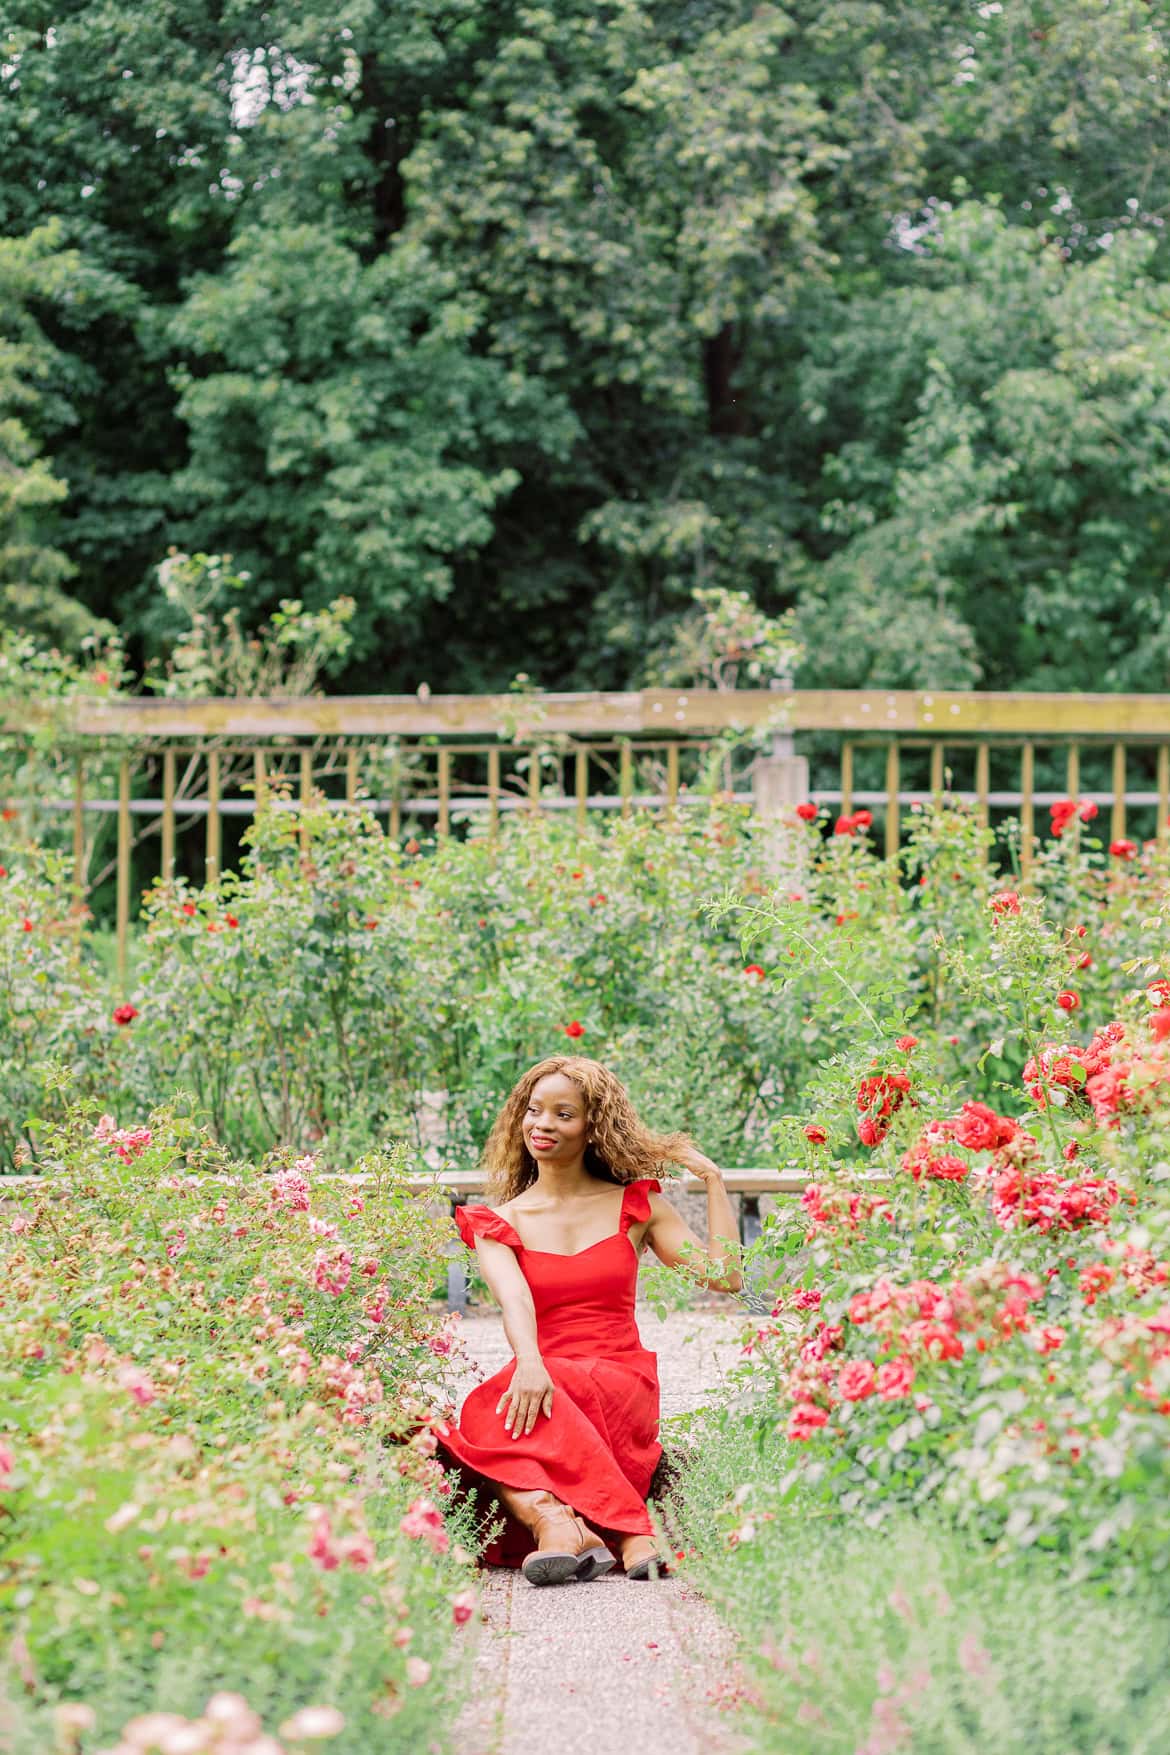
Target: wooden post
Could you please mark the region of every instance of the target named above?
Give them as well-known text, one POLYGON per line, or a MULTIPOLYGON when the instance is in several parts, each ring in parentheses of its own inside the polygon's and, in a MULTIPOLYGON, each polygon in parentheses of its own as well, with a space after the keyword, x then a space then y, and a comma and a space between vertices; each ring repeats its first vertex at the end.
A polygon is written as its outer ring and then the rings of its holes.
POLYGON ((171 884, 174 880, 176 823, 175 818, 176 754, 173 748, 168 747, 163 754, 163 807, 161 837, 161 875, 164 883, 171 884))
POLYGON ((85 849, 84 812, 84 759, 78 755, 74 770, 73 817, 73 851, 72 896, 79 932, 85 891, 84 880, 85 849))
POLYGON ((358 786, 358 752, 356 748, 351 747, 346 750, 345 761, 345 792, 347 804, 351 806, 356 805, 358 786))
POLYGON ((1113 795, 1111 817, 1111 840, 1125 839, 1126 830, 1126 804, 1125 800, 1126 780, 1126 747, 1124 743, 1118 742, 1113 745, 1112 764, 1112 791, 1113 795))
POLYGON ((496 838, 499 826, 500 776, 500 753, 499 748, 493 747, 488 749, 488 833, 490 838, 496 838))
POLYGON ((981 742, 976 749, 975 778, 976 806, 977 817, 981 827, 986 829, 989 825, 990 757, 989 746, 981 742))
POLYGON ((621 799, 621 815, 624 820, 628 820, 632 810, 633 784, 633 763, 632 746, 626 739, 621 745, 619 763, 619 792, 621 799))
POLYGON ((944 790, 945 782, 945 746, 939 742, 932 745, 930 761, 930 787, 932 795, 936 799, 940 797, 944 790))
POLYGON ((530 808, 535 814, 539 814, 541 795, 541 750, 535 746, 531 746, 529 753, 528 797, 530 808))
POLYGON ((853 745, 847 741, 842 743, 841 754, 840 779, 841 800, 840 805, 840 813, 845 816, 852 814, 853 772, 853 745))
POLYGON ((207 758, 207 775, 208 803, 206 834, 206 882, 214 885, 220 876, 221 830, 219 807, 220 801, 220 758, 218 750, 211 750, 207 758))
POLYGON ((313 759, 311 749, 302 747, 299 758, 299 840, 302 851, 307 851, 310 843, 307 815, 311 805, 313 781, 313 759))
POLYGON ((1034 745, 1028 741, 1021 747, 1021 798, 1020 821, 1021 830, 1020 847, 1021 874, 1025 876, 1030 872, 1033 857, 1035 833, 1034 822, 1034 745))
POLYGON ((575 754, 575 785, 577 829, 580 835, 584 835, 587 824, 588 776, 588 751, 586 747, 578 747, 575 754))
POLYGON ((676 742, 671 742, 667 748, 666 811, 667 817, 674 817, 679 793, 679 750, 676 742))
POLYGON ((438 839, 445 840, 450 834, 450 772, 451 754, 450 749, 444 746, 439 748, 437 755, 437 776, 438 798, 437 833, 438 839))
POLYGON ((885 854, 888 860, 896 858, 898 852, 900 836, 900 811, 899 798, 900 754, 897 740, 891 740, 887 749, 886 772, 886 799, 885 854))
POLYGON ((130 760, 127 755, 120 760, 117 826, 116 900, 116 955, 118 984, 121 995, 125 997, 127 979, 131 868, 130 760))
POLYGON ((1066 789, 1069 799, 1075 802, 1079 800, 1080 786, 1079 761, 1079 746, 1075 744, 1070 744, 1067 753, 1066 776, 1066 789))

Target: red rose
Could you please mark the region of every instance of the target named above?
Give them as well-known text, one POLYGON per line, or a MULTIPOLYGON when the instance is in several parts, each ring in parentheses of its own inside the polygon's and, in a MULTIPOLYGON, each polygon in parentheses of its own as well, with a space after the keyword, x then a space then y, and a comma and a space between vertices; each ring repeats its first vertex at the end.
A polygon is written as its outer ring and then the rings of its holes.
POLYGON ((840 836, 852 836, 856 834, 857 826, 852 816, 842 815, 835 821, 834 834, 840 836))
POLYGON ((820 1124, 810 1123, 803 1128, 804 1136, 813 1144, 820 1145, 827 1143, 827 1132, 820 1124))
POLYGON ((20 926, 21 932, 31 932, 33 928, 33 924, 31 920, 26 919, 21 921, 20 926))
POLYGON ((1056 998, 1056 1004, 1062 1009, 1071 1012, 1079 1008, 1081 1002, 1079 996, 1074 992, 1066 990, 1059 993, 1056 998))
POLYGON ((120 1026, 128 1026, 139 1014, 139 1010, 130 1003, 123 1003, 116 1007, 112 1014, 113 1021, 120 1026))
POLYGON ((882 1364, 878 1369, 876 1376, 876 1386, 878 1395, 883 1399, 895 1399, 909 1394, 914 1382, 914 1366, 908 1358, 902 1356, 882 1364))
POLYGON ((1164 1006, 1152 1014, 1150 1021, 1151 1033, 1156 1041, 1164 1041, 1170 1034, 1170 1007, 1164 1006))
POLYGON ((819 813, 816 805, 811 802, 805 802, 795 806, 795 813, 800 820, 807 822, 815 821, 819 813))
POLYGON ((1094 801, 1088 800, 1081 803, 1079 809, 1079 815, 1082 821, 1089 822, 1095 819, 1098 814, 1098 806, 1094 801))
POLYGON ((757 982, 766 979, 766 972, 760 965, 756 964, 745 966, 743 973, 745 977, 750 977, 757 982))
POLYGON ((231 914, 225 915, 226 925, 230 928, 238 928, 240 924, 238 918, 231 914))
POLYGON ((867 1147, 875 1147, 881 1143, 888 1130, 884 1124, 869 1117, 863 1117, 858 1124, 858 1134, 860 1142, 867 1147))
POLYGON ((583 1036, 585 1032, 584 1025, 575 1019, 564 1026, 564 1033, 569 1037, 573 1039, 577 1039, 583 1036))
POLYGON ((409 855, 416 855, 420 850, 420 846, 416 839, 412 837, 405 843, 405 852, 409 855))
POLYGON ((1110 842, 1109 851, 1111 856, 1124 861, 1134 860, 1137 854, 1137 846, 1133 841, 1126 839, 1117 839, 1110 842))
POLYGON ((190 902, 182 904, 182 914, 188 917, 194 917, 197 911, 196 905, 190 902))
POLYGON ((843 1399, 851 1401, 862 1400, 873 1394, 877 1386, 874 1367, 870 1360, 851 1360, 843 1365, 838 1376, 838 1390, 843 1399))
POLYGON ((1018 893, 1013 891, 1000 891, 993 894, 989 899, 989 905, 994 913, 998 915, 1018 915, 1020 911, 1020 902, 1018 893))
POLYGON ((8 874, 7 869, 0 864, 0 879, 5 878, 8 874))
POLYGON ((829 1416, 825 1410, 810 1402, 800 1402, 793 1408, 787 1428, 787 1436, 791 1441, 803 1442, 812 1436, 813 1432, 825 1425, 829 1416))
POLYGON ((902 1052, 907 1053, 911 1052, 918 1044, 918 1038, 911 1035, 905 1035, 895 1039, 895 1047, 902 1052))
POLYGON ((860 829, 868 829, 872 824, 873 819, 870 811, 866 809, 861 809, 853 813, 853 821, 856 827, 860 829))

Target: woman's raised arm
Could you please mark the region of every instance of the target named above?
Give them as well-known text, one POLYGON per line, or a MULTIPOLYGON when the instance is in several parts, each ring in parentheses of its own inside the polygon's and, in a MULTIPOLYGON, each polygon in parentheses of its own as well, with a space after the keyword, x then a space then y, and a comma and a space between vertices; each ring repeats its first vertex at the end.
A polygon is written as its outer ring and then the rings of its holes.
POLYGON ((706 1187, 708 1240, 705 1245, 673 1206, 660 1195, 650 1196, 651 1219, 646 1237, 653 1251, 665 1265, 672 1267, 693 1261, 699 1272, 699 1283, 714 1291, 737 1292, 743 1288, 743 1278, 736 1263, 739 1247, 737 1222, 718 1166, 695 1148, 679 1154, 678 1162, 702 1179, 706 1187), (709 1271, 704 1274, 701 1269, 705 1262, 709 1271))

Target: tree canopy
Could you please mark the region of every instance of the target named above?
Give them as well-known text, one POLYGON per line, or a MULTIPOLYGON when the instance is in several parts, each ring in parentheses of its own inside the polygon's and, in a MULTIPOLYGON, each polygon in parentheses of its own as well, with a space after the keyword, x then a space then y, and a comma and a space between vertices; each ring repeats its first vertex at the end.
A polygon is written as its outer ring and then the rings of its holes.
POLYGON ((1170 20, 1160 0, 795 0, 785 7, 728 0, 359 0, 351 7, 178 0, 6 0, 0 47, 0 614, 68 646, 113 622, 141 667, 184 631, 156 571, 173 548, 230 556, 242 616, 258 626, 284 601, 355 604, 334 684, 359 689, 498 688, 521 669, 545 687, 615 687, 664 675, 677 623, 700 591, 743 591, 769 616, 793 609, 807 684, 1139 689, 1170 687, 1170 567, 1164 528, 1170 463, 1170 20))

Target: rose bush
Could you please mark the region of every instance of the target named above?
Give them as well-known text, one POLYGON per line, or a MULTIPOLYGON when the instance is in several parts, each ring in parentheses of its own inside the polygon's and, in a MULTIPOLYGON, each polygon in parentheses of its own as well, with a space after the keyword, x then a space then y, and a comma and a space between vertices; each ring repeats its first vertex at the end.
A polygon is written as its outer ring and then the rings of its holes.
POLYGON ((446 1486, 430 1425, 448 1410, 444 1374, 454 1335, 429 1298, 443 1259, 446 1230, 404 1186, 402 1155, 360 1162, 367 1183, 322 1182, 314 1160, 275 1153, 262 1172, 230 1159, 182 1110, 169 1105, 128 1126, 83 1104, 44 1134, 43 1155, 53 1188, 0 1209, 0 1638, 14 1657, 0 1711, 13 1755, 44 1751, 72 1712, 113 1745, 127 1720, 158 1713, 160 1750, 183 1718, 204 1726, 231 1695, 235 1724, 256 1721, 294 1752, 310 1739, 308 1714, 332 1714, 331 1750, 412 1749, 434 1741, 437 1704, 458 1696, 460 1666, 452 1633, 475 1609, 468 1568, 479 1540, 465 1513, 445 1520, 446 1486))
POLYGON ((770 1313, 751 1326, 733 1395, 701 1424, 688 1497, 672 1511, 683 1552, 695 1547, 694 1573, 744 1633, 745 1689, 761 1746, 855 1755, 990 1744, 1014 1752, 1155 1748, 1170 1695, 1165 1679, 1170 1512, 1170 949, 1162 872, 1153 858, 1138 881, 1101 874, 1095 898, 1058 863, 1050 895, 1000 887, 954 906, 983 908, 986 926, 948 935, 931 978, 982 1024, 965 1079, 954 1054, 974 1032, 938 1032, 893 989, 882 989, 814 927, 805 902, 737 901, 745 956, 781 935, 780 956, 821 977, 821 1017, 838 1022, 840 1045, 806 1088, 806 1107, 776 1128, 782 1163, 812 1173, 802 1198, 770 1216, 745 1268, 770 1313), (1104 1596, 1127 1636, 1124 1663, 1112 1641, 1084 1643, 1062 1696, 1045 1669, 1026 1688, 1003 1603, 1012 1600, 1055 1664, 1071 1662, 1054 1625, 1091 1626, 1104 1596), (929 1572, 946 1571, 945 1609, 910 1601, 929 1572), (841 1652, 808 1657, 833 1616, 841 1630, 841 1652), (798 1604, 787 1582, 798 1554, 807 1566, 798 1604))
MULTIPOLYGON (((1132 862, 1112 861, 1084 823, 1047 841, 1036 863, 1034 895, 1009 887, 987 861, 989 838, 962 809, 921 809, 897 867, 876 856, 869 812, 855 811, 837 834, 823 811, 797 812, 781 831, 718 799, 671 822, 645 814, 582 836, 564 819, 509 820, 499 838, 395 843, 364 810, 261 811, 239 870, 204 891, 159 884, 149 894, 128 994, 103 981, 88 928, 71 962, 64 871, 30 851, 0 852, 16 883, 0 879, 0 931, 12 992, 0 1025, 20 1071, 1 1101, 0 1152, 35 1148, 23 1124, 36 1107, 36 1067, 65 1059, 80 1089, 129 1112, 177 1088, 192 1090, 213 1131, 235 1152, 260 1155, 273 1143, 321 1149, 337 1165, 395 1137, 461 1161, 474 1151, 519 1065, 572 1043, 616 1067, 653 1120, 688 1125, 726 1162, 770 1152, 777 1125, 833 1063, 846 1037, 876 1018, 921 1042, 919 1065, 981 1097, 1021 1070, 1030 1048, 1002 1031, 997 950, 1010 928, 1034 942, 1041 896, 1055 919, 1037 977, 1097 1016, 1144 947, 1140 923, 1163 889, 1166 861, 1154 846, 1132 862), (766 896, 777 904, 741 954, 738 912, 766 896), (958 945, 991 978, 978 991, 949 953, 958 945), (724 919, 703 911, 713 892, 729 899, 724 919)), ((863 1118, 873 1146, 890 1116, 863 1118)), ((906 1050, 873 1074, 902 1076, 906 1050)))

